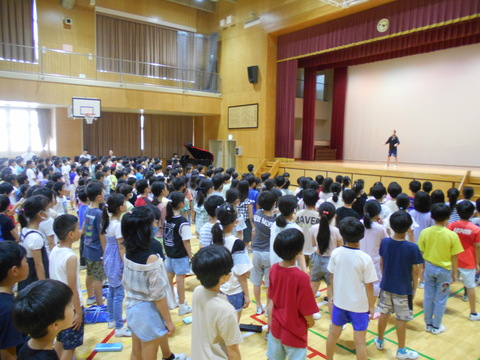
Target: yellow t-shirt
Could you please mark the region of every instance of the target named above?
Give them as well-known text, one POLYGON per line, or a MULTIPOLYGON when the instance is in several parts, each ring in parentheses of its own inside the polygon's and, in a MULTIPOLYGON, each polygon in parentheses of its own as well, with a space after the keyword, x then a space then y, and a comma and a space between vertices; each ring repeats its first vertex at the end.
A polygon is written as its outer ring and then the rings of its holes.
POLYGON ((420 234, 418 242, 419 249, 423 254, 425 260, 437 266, 450 270, 452 266, 451 257, 464 251, 463 247, 457 234, 443 226, 434 225, 423 230, 420 234))

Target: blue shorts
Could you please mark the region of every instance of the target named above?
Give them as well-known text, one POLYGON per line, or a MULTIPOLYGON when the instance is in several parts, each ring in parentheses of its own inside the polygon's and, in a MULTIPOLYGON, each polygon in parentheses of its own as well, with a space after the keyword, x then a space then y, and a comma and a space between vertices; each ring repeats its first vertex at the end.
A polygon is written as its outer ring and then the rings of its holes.
POLYGON ((342 326, 348 323, 352 323, 353 327, 355 331, 363 331, 367 330, 369 322, 369 313, 367 312, 363 313, 353 312, 341 309, 333 305, 332 316, 332 323, 337 326, 342 326))
POLYGON ((149 302, 145 301, 127 308, 126 313, 128 326, 132 332, 137 337, 143 342, 151 341, 165 336, 168 332, 165 322, 153 301, 149 302))
POLYGON ((181 258, 169 258, 167 255, 166 260, 166 266, 167 272, 176 274, 177 275, 186 275, 190 273, 191 272, 189 260, 188 256, 181 258))
POLYGON ((307 348, 298 348, 292 347, 285 345, 278 339, 273 336, 270 331, 268 337, 267 358, 270 360, 288 359, 291 360, 302 360, 306 359, 307 353, 307 348))
POLYGON ((242 292, 237 294, 231 295, 227 295, 227 298, 229 302, 233 305, 237 312, 240 312, 245 304, 244 292, 242 290, 242 292))
POLYGON ((83 345, 84 329, 84 323, 83 320, 79 329, 75 330, 71 328, 60 331, 57 336, 57 341, 61 342, 65 350, 70 350, 75 349, 83 345))
POLYGON ((389 150, 388 154, 389 158, 391 156, 397 157, 397 148, 393 148, 395 149, 389 150))

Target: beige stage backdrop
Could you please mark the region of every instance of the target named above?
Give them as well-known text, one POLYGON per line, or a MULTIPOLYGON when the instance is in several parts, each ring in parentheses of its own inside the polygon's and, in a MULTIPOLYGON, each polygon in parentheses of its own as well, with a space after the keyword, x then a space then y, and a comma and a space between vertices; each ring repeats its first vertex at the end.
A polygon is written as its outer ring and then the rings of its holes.
POLYGON ((401 143, 398 149, 399 161, 409 163, 473 166, 480 166, 480 44, 467 46, 351 67, 348 70, 348 78, 345 121, 345 141, 344 156, 346 160, 385 161, 388 149, 388 145, 383 145, 395 128, 401 143))

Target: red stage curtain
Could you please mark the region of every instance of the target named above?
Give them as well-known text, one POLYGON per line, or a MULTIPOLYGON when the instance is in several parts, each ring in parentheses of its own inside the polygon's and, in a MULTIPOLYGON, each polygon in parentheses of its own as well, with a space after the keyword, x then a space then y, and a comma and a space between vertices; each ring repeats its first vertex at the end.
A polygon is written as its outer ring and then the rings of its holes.
POLYGON ((278 37, 278 60, 294 57, 300 57, 327 49, 331 49, 404 32, 423 27, 427 28, 435 24, 445 27, 460 21, 474 20, 480 12, 480 0, 403 0, 390 3, 342 18, 278 37), (377 24, 379 20, 387 17, 389 21, 389 27, 387 31, 382 33, 377 31, 377 24))
POLYGON ((303 119, 302 142, 302 154, 301 156, 302 160, 314 160, 314 149, 315 127, 315 118, 316 96, 316 79, 317 73, 316 68, 305 68, 304 90, 303 109, 303 119))
POLYGON ((333 149, 337 149, 337 160, 343 160, 344 130, 345 107, 347 80, 347 68, 345 67, 334 69, 333 101, 332 106, 332 117, 331 134, 330 147, 333 149))
POLYGON ((275 157, 294 158, 294 142, 295 108, 297 70, 298 60, 292 60, 277 64, 277 91, 276 96, 277 100, 276 105, 276 122, 275 145, 275 157))

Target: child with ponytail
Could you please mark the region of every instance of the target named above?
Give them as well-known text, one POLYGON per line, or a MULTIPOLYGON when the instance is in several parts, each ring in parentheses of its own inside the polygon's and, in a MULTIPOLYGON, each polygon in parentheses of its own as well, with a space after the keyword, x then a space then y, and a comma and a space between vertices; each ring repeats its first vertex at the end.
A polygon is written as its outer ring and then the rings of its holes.
POLYGON ((48 212, 49 201, 44 195, 37 195, 29 198, 25 201, 18 217, 19 222, 22 228, 20 235, 20 244, 25 248, 26 252, 27 261, 29 265, 29 270, 28 277, 24 280, 18 283, 18 291, 22 290, 28 285, 38 280, 43 280, 49 278, 49 264, 47 252, 45 246, 45 239, 43 235, 39 230, 40 223, 48 218, 47 210, 48 212))
POLYGON ((153 212, 146 206, 140 206, 125 214, 122 220, 121 228, 124 239, 125 250, 123 284, 126 291, 126 309, 127 321, 132 333, 132 359, 152 360, 157 359, 158 348, 161 348, 163 360, 186 360, 186 354, 173 354, 169 348, 168 335, 173 335, 175 328, 169 310, 174 304, 173 298, 166 272, 164 263, 160 256, 151 250, 151 240, 152 228, 155 218, 153 212))
POLYGON ((170 195, 170 201, 167 205, 167 210, 164 234, 164 246, 167 257, 166 264, 170 285, 173 290, 173 280, 176 276, 177 284, 177 289, 179 304, 178 314, 182 316, 192 311, 191 307, 187 305, 185 298, 185 276, 190 273, 190 260, 192 257, 190 242, 192 235, 190 225, 187 219, 182 216, 181 212, 185 205, 185 195, 180 192, 172 192, 170 195))
MULTIPOLYGON (((293 228, 302 231, 300 227, 296 222, 296 218, 297 198, 292 195, 286 195, 279 198, 277 203, 280 214, 277 217, 274 224, 272 225, 270 237, 270 260, 271 266, 282 261, 278 254, 274 250, 274 245, 275 239, 279 233, 286 229, 293 228)), ((301 253, 297 255, 297 263, 301 270, 307 272, 305 258, 302 251, 301 253)))
POLYGON ((108 197, 106 205, 102 211, 102 226, 101 233, 106 236, 106 245, 103 258, 104 269, 108 279, 109 284, 107 300, 108 311, 109 317, 108 328, 115 328, 115 337, 131 337, 131 331, 126 327, 124 327, 122 314, 124 294, 124 289, 122 285, 123 267, 123 261, 125 253, 123 242, 120 219, 121 215, 126 212, 126 207, 125 198, 122 194, 114 193, 108 197))
POLYGON ((380 290, 380 284, 382 277, 382 272, 380 266, 380 258, 379 251, 382 240, 388 236, 384 227, 378 222, 381 211, 381 205, 376 201, 366 201, 364 208, 364 217, 363 221, 365 228, 364 236, 360 243, 360 249, 366 253, 372 258, 378 279, 377 281, 373 282, 374 297, 378 297, 380 290))
POLYGON ((342 195, 341 197, 342 191, 342 186, 340 183, 336 182, 331 185, 331 187, 332 197, 328 198, 327 201, 328 202, 332 203, 335 207, 335 209, 339 209, 339 208, 344 206, 344 202, 342 200, 342 195))
MULTIPOLYGON (((330 300, 332 298, 332 285, 330 281, 330 274, 327 268, 330 257, 332 251, 338 247, 343 246, 343 241, 338 228, 332 225, 336 215, 334 204, 327 202, 319 206, 320 223, 312 226, 309 232, 309 241, 316 250, 312 255, 312 264, 310 278, 311 286, 314 294, 317 294, 321 280, 323 279, 327 285, 327 295, 330 300)), ((320 319, 320 312, 313 315, 314 319, 320 319)), ((332 302, 330 301, 328 303, 330 315, 332 310, 332 302)))
POLYGON ((224 204, 219 207, 216 212, 218 221, 212 228, 212 241, 214 245, 224 246, 229 250, 232 255, 233 261, 232 275, 228 281, 220 287, 221 292, 227 295, 228 300, 234 307, 238 314, 238 319, 240 322, 241 313, 243 308, 247 308, 250 302, 248 284, 247 280, 251 269, 253 268, 244 242, 236 237, 233 233, 234 229, 238 222, 237 218, 238 216, 237 212, 233 206, 229 204, 224 204))
POLYGON ((209 195, 213 192, 213 184, 211 180, 207 179, 204 179, 199 182, 199 186, 196 189, 196 199, 194 207, 195 215, 195 226, 196 232, 198 235, 201 229, 208 221, 208 214, 204 206, 204 203, 209 195))
POLYGON ((158 229, 154 237, 163 244, 164 230, 166 214, 166 205, 163 200, 169 193, 167 188, 164 182, 158 181, 154 181, 151 186, 151 191, 153 195, 152 205, 156 206, 159 210, 161 215, 160 217, 158 229))

